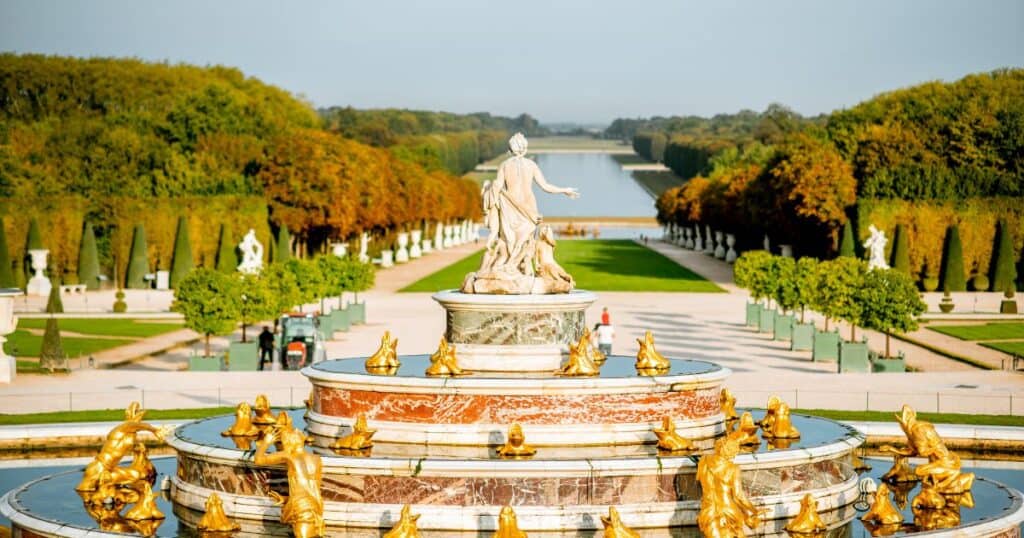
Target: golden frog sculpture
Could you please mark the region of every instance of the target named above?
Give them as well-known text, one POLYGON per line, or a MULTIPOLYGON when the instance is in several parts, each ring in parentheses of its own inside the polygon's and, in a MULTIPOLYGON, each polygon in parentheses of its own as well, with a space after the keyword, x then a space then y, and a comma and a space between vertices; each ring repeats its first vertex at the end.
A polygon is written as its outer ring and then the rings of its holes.
POLYGON ((893 466, 881 477, 881 480, 891 483, 910 483, 919 481, 919 478, 914 471, 910 469, 907 456, 898 454, 893 454, 893 466))
POLYGON ((596 353, 601 353, 594 350, 590 342, 590 331, 586 329, 578 342, 569 346, 569 355, 567 363, 559 370, 559 374, 565 376, 595 376, 600 374, 600 363, 594 360, 596 353))
POLYGON ((321 493, 322 471, 321 456, 305 452, 305 434, 296 428, 284 429, 274 428, 267 432, 257 444, 254 460, 257 465, 287 465, 288 493, 287 498, 275 492, 271 492, 271 496, 277 504, 281 505, 281 522, 292 526, 293 533, 296 538, 312 538, 324 535, 323 502, 321 493), (283 449, 273 453, 267 453, 268 447, 273 445, 279 438, 283 449))
POLYGON ((236 405, 235 416, 235 420, 231 427, 220 434, 225 437, 253 437, 259 434, 260 430, 253 422, 252 417, 252 408, 248 403, 243 402, 236 405))
POLYGON ((792 425, 789 406, 776 395, 772 395, 768 401, 766 414, 761 422, 762 436, 766 438, 793 439, 800 438, 800 431, 792 425))
POLYGON ((424 373, 428 376, 453 376, 464 375, 464 371, 457 363, 456 346, 448 343, 443 336, 440 341, 438 349, 430 357, 430 364, 424 373))
POLYGON ((655 350, 654 338, 651 331, 646 331, 643 339, 637 339, 640 348, 637 355, 637 359, 635 365, 637 371, 643 375, 652 375, 651 372, 662 373, 670 368, 670 361, 655 350))
POLYGON ((420 518, 420 514, 412 515, 410 505, 407 504, 401 509, 399 521, 381 538, 419 538, 420 534, 417 528, 416 522, 420 518))
POLYGON ((817 503, 813 496, 808 493, 802 499, 799 513, 786 525, 785 529, 791 533, 806 534, 813 534, 820 533, 828 529, 821 519, 818 513, 817 503))
POLYGON ((509 430, 506 443, 502 447, 498 449, 497 454, 504 458, 523 458, 530 457, 536 454, 536 449, 525 443, 525 436, 519 423, 513 423, 509 430))
POLYGON ((975 474, 971 473, 961 473, 961 461, 957 455, 948 450, 931 423, 917 420, 915 411, 908 405, 903 405, 901 412, 896 418, 907 437, 908 446, 901 449, 887 445, 880 448, 881 451, 903 456, 928 458, 928 462, 920 465, 915 469, 915 473, 921 480, 923 484, 933 486, 938 493, 945 495, 962 493, 971 490, 975 474))
POLYGON ((271 409, 267 396, 263 394, 260 394, 256 396, 255 405, 251 407, 254 414, 251 422, 257 426, 265 426, 274 425, 276 421, 271 409))
POLYGON ((360 413, 357 417, 352 429, 351 433, 337 440, 332 446, 332 448, 344 450, 361 451, 373 447, 372 438, 376 431, 368 428, 367 422, 365 414, 360 413))
POLYGON ((749 445, 759 445, 760 441, 758 434, 758 428, 752 417, 751 412, 744 412, 739 419, 735 430, 729 433, 728 436, 736 440, 738 444, 742 446, 749 445))
POLYGON ((218 494, 215 492, 210 494, 205 503, 205 512, 197 525, 198 530, 206 532, 223 533, 236 531, 240 530, 240 526, 236 523, 227 518, 222 502, 218 494))
POLYGON ((398 340, 392 337, 389 331, 385 331, 382 336, 380 345, 377 351, 365 360, 365 366, 368 371, 372 373, 377 373, 374 371, 389 371, 392 369, 396 369, 400 366, 400 362, 397 357, 397 346, 398 340))
POLYGON ((748 498, 743 488, 740 468, 732 461, 739 451, 739 445, 736 439, 726 436, 716 441, 713 453, 701 457, 697 466, 697 478, 701 486, 701 495, 700 510, 697 518, 698 526, 705 537, 712 538, 742 537, 746 535, 746 526, 752 529, 759 526, 761 519, 761 513, 748 498))
POLYGON ((889 487, 883 482, 878 485, 877 490, 874 495, 874 499, 869 509, 861 518, 862 521, 871 522, 875 524, 884 526, 902 523, 903 519, 902 515, 893 504, 889 497, 889 487))
POLYGON ((736 403, 736 399, 735 397, 728 388, 722 388, 720 395, 721 410, 727 421, 737 419, 738 415, 735 408, 736 403))
POLYGON ((93 461, 84 468, 82 481, 75 487, 76 491, 96 491, 108 486, 126 486, 140 479, 138 471, 130 467, 119 467, 121 460, 138 445, 137 434, 143 431, 151 432, 161 442, 169 431, 169 428, 158 428, 142 421, 145 411, 138 402, 132 402, 126 409, 124 422, 114 427, 108 434, 103 445, 93 461))
POLYGON ((664 451, 671 452, 688 451, 696 448, 692 441, 681 436, 676 431, 674 422, 671 417, 667 416, 662 419, 662 427, 653 430, 658 439, 657 448, 664 451))
POLYGON ((138 499, 135 505, 124 514, 124 518, 128 520, 143 520, 164 519, 165 515, 157 508, 156 503, 157 495, 153 492, 149 482, 140 481, 136 490, 139 495, 138 499))
POLYGON ((601 516, 601 520, 604 528, 604 538, 641 538, 640 534, 623 524, 620 518, 619 514, 614 506, 609 506, 609 511, 608 516, 601 516))
POLYGON ((498 528, 491 538, 527 538, 527 534, 518 528, 517 516, 511 506, 506 505, 501 510, 498 519, 498 528))

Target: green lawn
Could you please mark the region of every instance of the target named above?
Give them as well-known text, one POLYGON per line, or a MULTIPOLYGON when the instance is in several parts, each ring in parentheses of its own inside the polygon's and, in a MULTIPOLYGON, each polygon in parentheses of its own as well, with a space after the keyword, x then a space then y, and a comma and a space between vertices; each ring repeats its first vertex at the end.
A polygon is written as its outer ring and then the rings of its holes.
MULTIPOLYGON (((183 323, 170 320, 150 320, 115 318, 59 318, 58 324, 61 331, 94 335, 119 336, 137 338, 146 338, 178 330, 184 327, 183 323)), ((18 324, 18 329, 45 329, 46 319, 42 318, 35 318, 29 319, 21 318, 18 324)))
POLYGON ((1016 342, 990 342, 982 343, 983 346, 1012 355, 1020 355, 1024 356, 1024 341, 1020 341, 1016 342))
MULTIPOLYGON (((87 356, 93 353, 131 343, 136 340, 116 338, 106 339, 71 337, 62 337, 62 344, 66 355, 70 358, 76 358, 80 356, 87 356)), ((41 335, 34 335, 22 330, 16 330, 15 332, 7 336, 7 341, 4 345, 4 351, 16 357, 39 357, 43 340, 41 335)))
MULTIPOLYGON (((577 288, 595 291, 653 291, 676 292, 722 292, 718 286, 656 252, 629 240, 564 240, 559 242, 555 252, 556 260, 575 278, 577 288)), ((478 269, 484 252, 480 251, 461 260, 400 290, 406 292, 432 292, 460 287, 466 274, 478 269)))
POLYGON ((1018 322, 1007 323, 991 323, 972 325, 947 325, 927 326, 930 330, 965 340, 973 341, 982 340, 1024 339, 1024 323, 1018 322))
MULTIPOLYGON (((124 417, 124 409, 73 411, 21 414, 0 414, 0 425, 15 425, 61 423, 122 421, 124 417)), ((215 408, 153 410, 148 410, 144 417, 149 420, 199 419, 234 412, 234 407, 217 407, 215 408)))
MULTIPOLYGON (((939 413, 931 413, 921 412, 916 415, 919 419, 935 423, 1004 426, 1013 426, 1017 427, 1024 426, 1024 416, 939 413)), ((851 411, 816 409, 795 409, 794 412, 822 417, 835 420, 854 421, 895 422, 895 413, 880 411, 851 411)))

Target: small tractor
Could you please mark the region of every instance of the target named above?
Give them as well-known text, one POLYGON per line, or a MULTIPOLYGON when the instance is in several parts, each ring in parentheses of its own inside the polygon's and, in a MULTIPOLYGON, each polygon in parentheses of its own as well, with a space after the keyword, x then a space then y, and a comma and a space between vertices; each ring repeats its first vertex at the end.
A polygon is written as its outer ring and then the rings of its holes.
POLYGON ((280 345, 280 355, 282 363, 289 370, 297 370, 324 359, 325 353, 318 326, 318 321, 313 313, 290 313, 280 317, 281 334, 280 345))

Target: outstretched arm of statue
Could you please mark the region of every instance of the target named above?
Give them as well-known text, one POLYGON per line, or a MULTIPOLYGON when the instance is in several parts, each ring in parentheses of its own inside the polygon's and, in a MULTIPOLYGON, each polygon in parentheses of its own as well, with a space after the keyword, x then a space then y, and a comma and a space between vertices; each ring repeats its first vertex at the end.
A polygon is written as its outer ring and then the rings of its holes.
POLYGON ((268 454, 266 451, 269 445, 273 444, 277 439, 278 434, 274 431, 270 430, 262 437, 257 442, 257 448, 254 457, 254 462, 258 465, 273 465, 287 462, 287 455, 280 453, 268 454))
POLYGON ((579 193, 577 189, 573 188, 564 188, 553 185, 547 182, 538 166, 534 166, 535 172, 534 178, 539 187, 546 192, 554 194, 564 194, 573 199, 579 197, 579 193))

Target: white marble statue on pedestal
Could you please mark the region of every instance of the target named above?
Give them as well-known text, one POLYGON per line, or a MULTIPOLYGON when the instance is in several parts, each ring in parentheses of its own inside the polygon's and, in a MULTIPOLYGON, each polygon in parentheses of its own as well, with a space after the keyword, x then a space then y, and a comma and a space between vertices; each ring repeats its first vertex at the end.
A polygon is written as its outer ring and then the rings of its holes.
POLYGON ((725 255, 725 262, 732 264, 738 258, 737 253, 734 247, 736 239, 734 234, 726 234, 726 241, 727 249, 725 255))
POLYGON ((422 255, 421 243, 422 237, 422 230, 416 229, 411 232, 411 244, 409 252, 409 256, 413 259, 420 258, 422 255))
POLYGON ((336 242, 331 244, 332 251, 332 255, 343 258, 347 256, 347 252, 348 242, 336 242))
POLYGON ((716 247, 714 253, 715 258, 725 260, 726 250, 724 243, 724 235, 722 231, 716 231, 715 234, 716 247))
POLYGON ((693 235, 694 239, 693 249, 698 252, 703 252, 704 248, 703 240, 701 235, 699 226, 694 226, 692 230, 693 235))
POLYGON ((381 251, 381 262, 380 264, 382 268, 386 268, 394 266, 394 252, 390 249, 386 249, 381 251))
POLYGON ((867 249, 868 259, 868 270, 879 269, 888 269, 889 265, 885 259, 885 247, 888 241, 884 233, 873 225, 869 226, 870 237, 863 243, 864 248, 867 249))
POLYGON ((16 374, 16 361, 15 357, 7 355, 3 350, 3 345, 6 341, 6 336, 14 331, 17 325, 17 319, 14 315, 14 298, 21 294, 21 290, 13 288, 0 289, 0 383, 11 383, 15 380, 16 374))
POLYGON ((445 248, 450 248, 455 245, 453 245, 453 226, 449 225, 444 225, 444 237, 443 244, 445 248))
POLYGON ((770 253, 771 252, 769 236, 767 234, 764 236, 763 243, 763 250, 770 253))
POLYGON ((262 245, 256 238, 254 229, 250 229, 245 235, 237 247, 241 253, 242 257, 241 263, 236 267, 239 272, 250 274, 257 274, 262 270, 264 249, 262 245))
POLYGON ((358 258, 361 263, 370 263, 370 258, 368 255, 368 250, 369 236, 367 232, 362 232, 360 239, 360 248, 358 258))
POLYGON ((47 266, 48 249, 31 249, 29 253, 34 274, 27 283, 26 290, 26 294, 32 296, 48 296, 52 287, 50 280, 43 274, 47 266))
POLYGON ((431 239, 422 239, 422 253, 425 254, 431 253, 433 250, 433 243, 431 239))
POLYGON ((711 229, 709 225, 705 225, 705 247, 703 251, 705 254, 712 255, 714 254, 715 247, 711 229))
POLYGON ((398 248, 395 254, 395 263, 404 263, 409 261, 409 250, 408 252, 409 234, 406 232, 402 232, 398 234, 398 248))
POLYGON ((445 248, 444 241, 444 226, 441 222, 437 222, 435 226, 435 234, 433 242, 433 248, 437 250, 442 250, 445 248))

